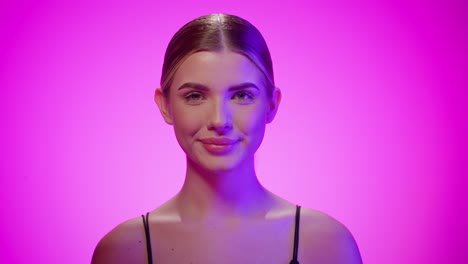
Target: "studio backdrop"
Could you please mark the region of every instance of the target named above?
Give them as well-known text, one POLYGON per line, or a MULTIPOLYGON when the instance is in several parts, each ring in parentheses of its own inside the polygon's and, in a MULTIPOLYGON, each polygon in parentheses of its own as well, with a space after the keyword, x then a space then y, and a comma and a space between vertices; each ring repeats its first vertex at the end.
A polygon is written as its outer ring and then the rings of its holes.
POLYGON ((154 90, 158 87, 164 52, 171 37, 182 25, 196 17, 210 13, 229 13, 243 17, 259 28, 268 43, 273 59, 276 83, 284 94, 276 119, 268 125, 264 141, 255 158, 259 180, 269 189, 294 203, 328 213, 346 225, 355 236, 365 263, 391 264, 430 263, 467 263, 467 200, 466 196, 467 92, 467 15, 464 1, 221 1, 217 0, 167 1, 24 1, 0 4, 0 150, 0 263, 89 263, 94 249, 100 238, 121 222, 152 210, 173 196, 183 184, 185 157, 176 140, 171 126, 165 124, 153 100, 154 90))

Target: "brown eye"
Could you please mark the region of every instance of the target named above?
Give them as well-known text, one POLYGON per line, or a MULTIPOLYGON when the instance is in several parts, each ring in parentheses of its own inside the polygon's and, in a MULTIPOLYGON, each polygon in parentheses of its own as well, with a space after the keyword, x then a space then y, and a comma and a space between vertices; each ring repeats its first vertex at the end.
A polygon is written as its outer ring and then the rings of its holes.
POLYGON ((198 102, 204 99, 204 97, 201 93, 197 92, 192 92, 184 96, 184 99, 188 102, 198 102))
POLYGON ((233 99, 240 102, 241 103, 249 103, 253 101, 254 99, 254 95, 247 91, 241 91, 234 94, 233 99))

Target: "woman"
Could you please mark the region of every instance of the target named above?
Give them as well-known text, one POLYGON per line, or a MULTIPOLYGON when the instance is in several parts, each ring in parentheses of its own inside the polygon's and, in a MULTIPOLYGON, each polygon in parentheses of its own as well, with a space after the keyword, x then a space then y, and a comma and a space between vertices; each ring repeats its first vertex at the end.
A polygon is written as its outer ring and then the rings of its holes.
POLYGON ((321 263, 361 263, 359 251, 351 234, 344 226, 332 218, 320 212, 299 207, 266 190, 257 179, 254 166, 254 154, 262 142, 266 125, 274 119, 281 99, 281 93, 274 83, 272 63, 266 43, 258 30, 243 18, 224 14, 214 14, 201 17, 188 23, 177 32, 170 42, 165 55, 160 88, 155 91, 155 100, 165 121, 174 127, 175 135, 186 156, 186 179, 179 193, 160 207, 143 216, 124 222, 111 231, 100 241, 95 250, 92 263, 218 263, 321 263))

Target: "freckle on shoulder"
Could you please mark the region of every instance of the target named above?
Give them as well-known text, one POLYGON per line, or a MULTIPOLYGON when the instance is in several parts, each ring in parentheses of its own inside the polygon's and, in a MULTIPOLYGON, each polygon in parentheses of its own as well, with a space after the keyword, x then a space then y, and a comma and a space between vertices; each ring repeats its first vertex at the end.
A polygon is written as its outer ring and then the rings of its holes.
POLYGON ((106 234, 99 242, 94 252, 92 262, 93 264, 108 263, 130 263, 129 261, 133 262, 142 259, 145 255, 145 243, 144 231, 141 218, 137 218, 131 219, 120 224, 106 234))

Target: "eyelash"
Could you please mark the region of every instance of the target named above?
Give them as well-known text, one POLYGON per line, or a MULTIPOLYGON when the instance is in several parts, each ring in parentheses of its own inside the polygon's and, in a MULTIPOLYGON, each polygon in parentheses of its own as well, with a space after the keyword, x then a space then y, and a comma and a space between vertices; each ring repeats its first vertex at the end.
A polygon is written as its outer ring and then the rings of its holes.
POLYGON ((202 99, 204 99, 203 96, 204 98, 203 94, 202 94, 198 92, 191 92, 187 94, 184 97, 185 101, 189 102, 200 101, 200 99, 194 99, 194 96, 197 96, 201 98, 202 99))
POLYGON ((233 97, 239 96, 239 98, 241 94, 242 95, 247 96, 247 98, 242 99, 238 99, 244 102, 246 101, 247 102, 252 102, 254 99, 254 95, 251 93, 247 91, 240 91, 235 94, 234 95, 233 97))
MULTIPOLYGON (((250 103, 250 102, 254 101, 254 96, 251 92, 245 91, 238 91, 230 98, 238 101, 242 104, 250 103), (247 98, 242 98, 242 96, 247 96, 247 98)), ((206 99, 204 95, 202 93, 198 92, 190 92, 184 96, 184 100, 189 103, 198 103, 202 100, 206 99), (193 97, 198 97, 198 99, 197 99, 193 97)))

